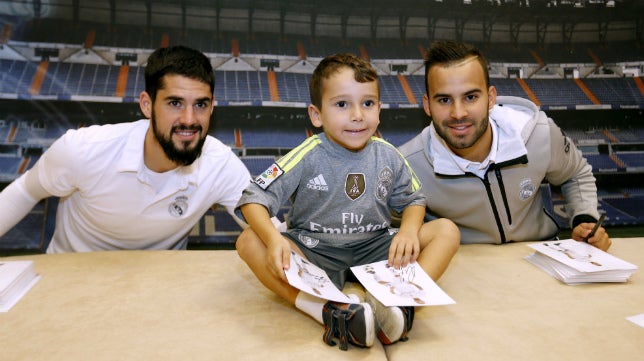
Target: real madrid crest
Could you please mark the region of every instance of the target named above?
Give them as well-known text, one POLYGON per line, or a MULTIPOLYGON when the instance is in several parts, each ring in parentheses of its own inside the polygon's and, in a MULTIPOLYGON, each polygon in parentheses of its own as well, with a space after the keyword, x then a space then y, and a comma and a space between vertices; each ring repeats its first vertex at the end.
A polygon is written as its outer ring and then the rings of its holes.
POLYGON ((188 201, 187 203, 188 198, 185 196, 179 196, 170 204, 168 210, 171 215, 178 218, 179 217, 183 216, 187 211, 188 207, 188 201))
POLYGON ((535 193, 536 192, 536 188, 531 179, 525 179, 520 183, 519 192, 519 198, 523 201, 530 199, 535 193))
POLYGON ((379 200, 385 200, 388 195, 393 182, 393 171, 388 167, 384 167, 378 175, 378 179, 375 192, 376 198, 379 200))

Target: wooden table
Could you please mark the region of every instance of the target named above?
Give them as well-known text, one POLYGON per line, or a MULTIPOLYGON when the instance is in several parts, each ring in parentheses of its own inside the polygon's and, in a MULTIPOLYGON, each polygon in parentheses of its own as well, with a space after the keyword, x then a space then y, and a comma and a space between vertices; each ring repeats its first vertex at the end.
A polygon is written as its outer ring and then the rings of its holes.
MULTIPOLYGON (((439 284, 457 303, 453 305, 418 308, 409 341, 385 347, 378 344, 369 350, 350 347, 347 353, 322 342, 322 326, 263 288, 234 251, 131 251, 25 256, 14 259, 33 259, 42 278, 9 313, 0 313, 0 360, 306 360, 540 360, 644 360, 644 329, 626 320, 628 316, 644 313, 644 279, 639 269, 626 284, 564 285, 522 258, 533 251, 524 244, 503 245, 463 245, 439 284)), ((644 238, 615 240, 610 252, 640 267, 644 264, 644 238)))
POLYGON ((522 360, 618 361, 644 360, 644 329, 624 318, 644 313, 644 238, 614 239, 609 252, 640 267, 627 283, 567 285, 556 280, 522 258, 534 251, 524 243, 500 245, 467 245, 460 248, 447 271, 439 281, 439 285, 455 300, 456 304, 443 307, 424 308, 418 311, 409 342, 392 345, 385 350, 390 360, 522 360), (422 343, 423 347, 410 346, 415 342, 422 343))
POLYGON ((386 360, 385 352, 379 343, 371 349, 351 348, 347 353, 322 342, 323 326, 272 294, 261 285, 235 251, 118 251, 18 257, 34 260, 42 279, 7 313, 0 314, 0 361, 26 360, 108 360, 112 361, 141 360, 307 360, 386 360))

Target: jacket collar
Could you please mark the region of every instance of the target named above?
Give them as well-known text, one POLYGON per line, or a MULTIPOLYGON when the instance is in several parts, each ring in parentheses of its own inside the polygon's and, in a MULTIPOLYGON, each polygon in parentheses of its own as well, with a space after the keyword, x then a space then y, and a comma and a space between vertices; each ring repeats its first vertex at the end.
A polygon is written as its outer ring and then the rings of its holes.
MULTIPOLYGON (((527 151, 525 143, 524 129, 529 128, 530 134, 534 126, 534 113, 530 114, 529 110, 523 111, 510 107, 495 105, 490 114, 490 124, 493 128, 493 146, 497 152, 491 152, 490 162, 500 166, 527 162, 527 151)), ((436 173, 446 175, 463 175, 467 173, 466 167, 469 162, 455 155, 438 136, 431 123, 429 129, 425 129, 426 135, 423 139, 429 139, 427 146, 436 173)))

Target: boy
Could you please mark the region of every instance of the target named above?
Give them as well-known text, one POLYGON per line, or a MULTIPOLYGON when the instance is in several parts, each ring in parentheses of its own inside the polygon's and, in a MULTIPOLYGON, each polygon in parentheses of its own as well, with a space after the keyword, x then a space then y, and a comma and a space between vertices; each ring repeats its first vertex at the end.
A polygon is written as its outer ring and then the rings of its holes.
POLYGON ((415 175, 398 151, 390 144, 373 136, 379 123, 380 106, 377 73, 369 63, 353 55, 340 54, 324 58, 314 71, 310 84, 311 105, 307 109, 314 127, 322 127, 324 132, 309 138, 278 161, 259 177, 244 191, 236 212, 244 217, 251 228, 243 232, 237 240, 237 249, 241 257, 265 286, 323 324, 325 328, 323 340, 333 346, 333 337, 340 338, 340 349, 347 350, 347 341, 362 347, 372 347, 374 334, 386 345, 405 338, 412 324, 414 308, 385 307, 367 293, 363 303, 358 295, 350 295, 357 303, 340 304, 316 298, 289 285, 284 272, 289 266, 291 249, 325 270, 337 287, 343 288, 351 266, 370 263, 387 259, 390 266, 399 267, 417 261, 434 280, 444 272, 460 242, 458 230, 452 222, 444 219, 423 225, 425 199, 415 175), (286 232, 280 233, 269 219, 289 197, 293 204, 288 216, 286 232), (403 214, 399 232, 389 229, 392 211, 403 214))

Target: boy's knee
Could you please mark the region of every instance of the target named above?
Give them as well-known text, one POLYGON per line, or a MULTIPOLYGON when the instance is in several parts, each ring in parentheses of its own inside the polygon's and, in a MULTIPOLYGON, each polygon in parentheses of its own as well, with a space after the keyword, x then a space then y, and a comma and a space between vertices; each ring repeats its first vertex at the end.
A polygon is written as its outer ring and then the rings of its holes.
POLYGON ((245 255, 249 248, 252 248, 252 244, 254 233, 250 228, 246 228, 248 229, 243 230, 237 238, 235 244, 236 249, 241 258, 243 259, 245 255))
POLYGON ((446 218, 442 218, 438 220, 441 222, 441 227, 443 231, 448 237, 447 237, 450 241, 454 247, 458 248, 460 244, 460 231, 457 225, 452 221, 446 218))
POLYGON ((432 221, 433 225, 431 233, 432 233, 432 238, 444 244, 449 246, 454 249, 457 249, 460 245, 460 231, 457 225, 452 221, 446 218, 440 218, 432 221))
POLYGON ((452 221, 446 218, 441 218, 436 221, 442 222, 441 223, 441 227, 447 234, 455 236, 453 237, 459 239, 460 239, 460 231, 457 225, 452 221))

